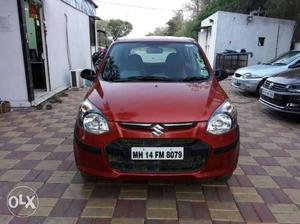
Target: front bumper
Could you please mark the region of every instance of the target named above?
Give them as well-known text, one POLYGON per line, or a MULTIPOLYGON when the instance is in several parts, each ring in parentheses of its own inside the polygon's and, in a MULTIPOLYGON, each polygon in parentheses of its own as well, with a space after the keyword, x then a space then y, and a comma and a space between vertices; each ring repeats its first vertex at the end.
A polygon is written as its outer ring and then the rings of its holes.
POLYGON ((300 114, 300 94, 298 93, 285 92, 281 92, 273 91, 274 92, 274 96, 275 97, 271 98, 262 94, 262 90, 265 89, 270 91, 271 90, 264 88, 266 87, 262 87, 260 93, 260 97, 259 102, 268 107, 281 112, 291 113, 296 114, 300 114), (291 104, 297 105, 299 106, 290 106, 291 104))
POLYGON ((256 92, 259 84, 262 80, 261 78, 257 79, 244 79, 240 77, 232 76, 232 86, 238 89, 249 92, 256 92))
MULTIPOLYGON (((187 129, 168 131, 162 137, 154 138, 151 132, 143 130, 137 130, 125 128, 117 122, 109 122, 111 131, 101 135, 89 134, 76 124, 74 134, 74 151, 76 163, 80 171, 90 175, 101 177, 117 179, 129 179, 186 178, 192 178, 201 179, 212 178, 232 174, 236 167, 239 153, 239 127, 223 135, 217 136, 209 134, 205 131, 206 126, 206 122, 199 122, 194 127, 187 129), (123 143, 134 142, 133 144, 140 144, 139 142, 147 140, 153 142, 168 142, 175 139, 179 140, 184 148, 186 161, 167 161, 167 163, 160 163, 157 161, 146 163, 137 163, 130 160, 130 147, 133 145, 124 145, 123 143), (188 145, 184 145, 186 139, 192 140, 193 138, 194 142, 188 145), (123 144, 120 145, 120 139, 123 144), (157 170, 158 166, 161 170, 157 170)), ((165 143, 173 147, 175 143, 165 143)))

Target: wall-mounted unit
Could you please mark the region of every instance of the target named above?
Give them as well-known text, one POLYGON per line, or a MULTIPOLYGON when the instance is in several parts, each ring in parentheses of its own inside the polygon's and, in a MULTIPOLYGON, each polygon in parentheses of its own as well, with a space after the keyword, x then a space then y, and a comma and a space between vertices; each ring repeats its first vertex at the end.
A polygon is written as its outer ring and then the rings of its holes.
POLYGON ((84 82, 80 75, 80 74, 82 70, 83 69, 75 69, 70 71, 70 84, 71 88, 82 88, 84 86, 84 82))

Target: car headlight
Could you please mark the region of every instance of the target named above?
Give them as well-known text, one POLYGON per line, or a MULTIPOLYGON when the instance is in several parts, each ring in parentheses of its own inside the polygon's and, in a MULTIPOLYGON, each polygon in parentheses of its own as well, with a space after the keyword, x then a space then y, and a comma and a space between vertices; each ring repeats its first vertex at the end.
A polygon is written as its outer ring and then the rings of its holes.
POLYGON ((237 125, 237 111, 235 107, 232 104, 230 100, 226 100, 223 104, 218 107, 212 115, 208 122, 206 131, 210 133, 216 135, 223 134, 230 131, 236 127, 237 125))
POLYGON ((95 106, 91 104, 91 102, 86 99, 80 106, 78 115, 79 125, 83 128, 88 132, 95 134, 102 134, 109 131, 109 128, 108 123, 102 114, 95 106))
POLYGON ((250 73, 245 73, 242 77, 245 79, 251 79, 262 78, 260 76, 250 73))
POLYGON ((300 84, 295 84, 297 85, 291 85, 287 86, 287 89, 289 92, 300 93, 300 84))

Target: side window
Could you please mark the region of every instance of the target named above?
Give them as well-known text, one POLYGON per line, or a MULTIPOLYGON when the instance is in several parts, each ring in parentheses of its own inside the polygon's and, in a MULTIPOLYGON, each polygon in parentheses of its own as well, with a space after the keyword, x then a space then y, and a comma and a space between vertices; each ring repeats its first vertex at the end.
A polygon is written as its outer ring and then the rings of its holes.
POLYGON ((116 79, 120 77, 119 70, 119 68, 115 62, 113 58, 114 57, 109 56, 106 62, 103 73, 103 78, 109 80, 116 79))
POLYGON ((299 60, 291 66, 295 67, 293 68, 300 68, 300 60, 299 60))

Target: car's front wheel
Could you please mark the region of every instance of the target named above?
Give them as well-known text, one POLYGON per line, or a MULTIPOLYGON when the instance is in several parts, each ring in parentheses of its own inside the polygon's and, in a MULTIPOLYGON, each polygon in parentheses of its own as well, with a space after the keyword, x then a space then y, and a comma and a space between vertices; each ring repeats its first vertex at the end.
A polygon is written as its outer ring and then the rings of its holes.
POLYGON ((258 85, 256 91, 257 96, 260 96, 260 89, 263 85, 265 81, 266 80, 262 80, 258 85))

